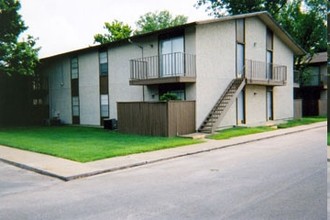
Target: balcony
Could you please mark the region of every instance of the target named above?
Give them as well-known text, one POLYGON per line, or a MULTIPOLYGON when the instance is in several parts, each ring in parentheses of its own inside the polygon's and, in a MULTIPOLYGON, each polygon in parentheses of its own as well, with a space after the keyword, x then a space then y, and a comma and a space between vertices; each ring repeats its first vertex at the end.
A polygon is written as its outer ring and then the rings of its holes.
POLYGON ((300 86, 298 87, 319 87, 325 89, 327 89, 327 74, 308 72, 310 71, 303 72, 295 70, 295 80, 294 82, 300 86))
POLYGON ((282 86, 286 85, 287 79, 287 67, 282 65, 278 65, 274 64, 251 60, 246 60, 245 65, 245 76, 247 80, 247 84, 254 85, 278 86, 282 86))
POLYGON ((164 55, 148 57, 138 59, 130 60, 130 85, 150 85, 172 83, 192 83, 196 82, 196 59, 194 55, 178 52, 176 53, 164 54, 164 55))

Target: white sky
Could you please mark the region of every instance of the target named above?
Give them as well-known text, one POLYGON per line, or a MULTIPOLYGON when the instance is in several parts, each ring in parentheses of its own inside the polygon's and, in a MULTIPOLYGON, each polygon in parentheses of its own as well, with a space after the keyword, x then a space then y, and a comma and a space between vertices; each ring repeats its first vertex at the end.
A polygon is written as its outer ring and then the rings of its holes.
POLYGON ((204 8, 197 9, 193 6, 198 0, 103 0, 21 0, 21 9, 19 12, 22 16, 25 23, 29 28, 24 34, 29 34, 39 39, 36 44, 41 48, 39 54, 40 58, 94 45, 94 40, 93 36, 97 33, 104 33, 103 25, 106 21, 110 22, 116 19, 128 24, 135 29, 135 22, 143 15, 148 12, 167 10, 173 15, 183 15, 188 16, 188 22, 209 19, 208 15, 204 8))

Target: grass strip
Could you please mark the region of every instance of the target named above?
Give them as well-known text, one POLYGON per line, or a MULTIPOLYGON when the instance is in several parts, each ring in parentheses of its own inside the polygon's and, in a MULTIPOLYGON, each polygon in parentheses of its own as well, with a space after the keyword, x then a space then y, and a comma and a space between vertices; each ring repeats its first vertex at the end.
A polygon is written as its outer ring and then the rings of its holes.
MULTIPOLYGON (((277 129, 272 127, 266 126, 262 126, 258 127, 236 127, 223 130, 220 131, 212 135, 208 136, 208 138, 218 140, 227 139, 235 137, 253 134, 271 131, 275 130, 277 129)), ((317 116, 315 117, 306 117, 299 119, 290 120, 286 123, 281 124, 277 125, 278 130, 279 129, 283 129, 297 126, 320 122, 328 120, 327 119, 327 118, 323 116, 317 116)), ((328 136, 328 146, 330 142, 329 139, 329 134, 328 136)))
POLYGON ((0 144, 17 148, 46 154, 81 162, 86 162, 113 157, 158 150, 193 144, 202 142, 200 141, 176 137, 171 138, 161 137, 142 136, 134 135, 122 134, 115 131, 109 131, 98 128, 93 128, 69 126, 62 126, 58 127, 29 127, 0 129, 0 144))
POLYGON ((269 127, 265 126, 262 126, 258 127, 236 127, 223 130, 220 131, 215 134, 208 136, 208 138, 218 140, 227 139, 235 137, 253 134, 271 131, 275 130, 276 129, 269 127))

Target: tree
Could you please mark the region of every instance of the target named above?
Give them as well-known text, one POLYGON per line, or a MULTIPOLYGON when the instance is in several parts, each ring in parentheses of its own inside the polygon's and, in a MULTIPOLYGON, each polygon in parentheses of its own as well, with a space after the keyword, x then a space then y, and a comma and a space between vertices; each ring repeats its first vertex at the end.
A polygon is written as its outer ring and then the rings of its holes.
POLYGON ((321 13, 322 7, 327 6, 326 0, 319 1, 317 5, 315 1, 311 6, 307 0, 306 2, 305 9, 302 1, 298 0, 293 0, 292 2, 282 9, 280 14, 277 16, 275 18, 283 28, 289 32, 291 36, 295 39, 298 44, 303 47, 306 51, 312 55, 316 52, 326 51, 327 47, 327 40, 326 17, 326 12, 323 14, 321 13))
POLYGON ((206 10, 211 15, 215 17, 221 17, 227 15, 233 15, 263 11, 267 11, 273 15, 277 14, 280 10, 287 2, 287 0, 197 0, 196 6, 197 8, 201 6, 206 5, 207 6, 206 10))
POLYGON ((104 29, 106 29, 108 33, 104 34, 98 34, 94 35, 94 40, 95 44, 97 42, 101 44, 103 44, 119 40, 127 38, 131 36, 132 32, 132 30, 130 26, 121 22, 117 20, 115 20, 110 23, 106 22, 105 23, 104 29))
MULTIPOLYGON (((325 51, 327 48, 327 35, 326 22, 327 8, 330 4, 327 0, 294 0, 290 1, 284 0, 273 0, 275 1, 266 0, 198 0, 196 6, 199 7, 203 5, 207 5, 207 11, 211 11, 211 14, 216 17, 220 17, 227 14, 232 15, 261 11, 267 10, 275 19, 293 38, 311 57, 316 52, 325 51)), ((299 69, 302 63, 303 57, 296 57, 296 63, 299 69)))
MULTIPOLYGON (((327 37, 326 18, 326 14, 327 0, 313 0, 309 1, 293 0, 292 2, 287 4, 275 18, 279 23, 294 39, 308 54, 311 58, 317 52, 327 51, 327 37)), ((306 62, 306 59, 300 56, 301 57, 296 57, 296 68, 299 70, 304 70, 306 62)))
POLYGON ((162 11, 158 12, 151 12, 147 13, 139 18, 139 19, 136 23, 137 29, 134 34, 141 34, 154 31, 176 26, 181 25, 186 23, 188 18, 186 16, 180 15, 173 17, 170 13, 169 11, 162 11))
POLYGON ((33 75, 38 61, 38 54, 39 48, 35 48, 36 40, 32 36, 28 36, 26 40, 20 41, 18 40, 21 33, 27 29, 21 16, 18 12, 21 6, 19 1, 15 0, 0 0, 0 74, 4 74, 11 75, 15 74, 28 75, 33 75))

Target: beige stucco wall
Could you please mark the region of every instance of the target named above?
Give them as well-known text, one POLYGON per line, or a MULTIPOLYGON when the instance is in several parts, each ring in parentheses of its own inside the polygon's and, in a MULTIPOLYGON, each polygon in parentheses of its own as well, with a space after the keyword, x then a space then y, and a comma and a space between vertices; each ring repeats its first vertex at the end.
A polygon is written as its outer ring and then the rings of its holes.
MULTIPOLYGON (((196 52, 196 31, 195 27, 191 27, 185 30, 185 53, 189 54, 194 55, 197 57, 196 52)), ((186 100, 196 100, 196 84, 186 84, 186 100)))
MULTIPOLYGON (((110 48, 108 50, 108 59, 109 69, 108 67, 109 75, 109 98, 110 118, 117 118, 117 102, 134 101, 143 101, 143 86, 129 86, 130 73, 130 69, 129 60, 141 56, 141 49, 134 45, 128 44, 130 45, 124 45, 120 47, 110 48)), ((148 50, 144 48, 144 51, 147 55, 148 50)))
MULTIPOLYGON (((235 21, 227 21, 225 22, 208 24, 204 25, 198 25, 196 28, 196 66, 197 70, 196 91, 196 126, 199 127, 203 120, 214 105, 230 82, 235 76, 235 21)), ((235 124, 236 120, 236 112, 232 110, 229 111, 221 124, 223 126, 230 124, 235 124)))
MULTIPOLYGON (((197 26, 196 37, 197 70, 196 94, 196 110, 197 116, 196 123, 197 127, 199 126, 229 83, 235 77, 236 53, 235 21, 228 21, 197 26)), ((277 86, 273 87, 273 108, 274 120, 288 119, 293 117, 293 53, 274 33, 273 46, 273 63, 287 66, 288 81, 285 86, 277 86)), ((245 18, 245 59, 257 61, 266 62, 266 38, 267 26, 257 17, 245 18)), ((252 125, 261 124, 267 122, 266 109, 266 86, 247 85, 245 89, 245 109, 246 125, 252 125)), ((236 125, 236 104, 234 103, 218 127, 224 127, 232 125, 236 125)))
MULTIPOLYGON (((196 84, 186 84, 186 100, 196 100, 196 130, 222 94, 232 79, 236 78, 236 51, 235 20, 203 24, 188 28, 185 32, 185 53, 196 54, 196 84)), ((159 50, 158 36, 150 36, 142 40, 109 48, 108 47, 109 91, 109 107, 110 118, 117 118, 117 102, 126 101, 159 101, 158 85, 148 86, 129 86, 130 70, 129 60, 143 57, 156 56, 159 50)), ((80 104, 80 119, 82 124, 98 125, 100 120, 99 77, 98 50, 79 55, 79 82, 80 104)), ((58 112, 65 123, 71 123, 71 100, 70 77, 70 59, 68 57, 55 61, 49 70, 50 98, 49 97, 51 116, 58 112), (64 82, 61 86, 62 77, 64 82)), ((286 86, 277 86, 273 88, 274 100, 274 120, 293 118, 293 52, 274 34, 274 45, 273 60, 275 64, 286 65, 288 72, 288 81, 286 86)), ((260 19, 251 17, 246 19, 245 26, 245 59, 266 62, 266 26, 260 19)), ((266 121, 266 86, 253 86, 249 85, 245 89, 246 96, 245 103, 247 125, 261 123, 266 121)), ((222 121, 220 127, 236 125, 236 104, 234 103, 222 121)))
POLYGON ((294 62, 293 57, 293 53, 275 34, 274 39, 274 43, 273 62, 276 64, 283 65, 287 66, 287 84, 284 86, 278 86, 274 87, 273 91, 274 107, 274 120, 290 119, 294 117, 293 90, 293 77, 294 79, 293 68, 294 62))
POLYGON ((245 59, 257 61, 266 62, 266 26, 260 19, 252 17, 253 18, 249 18, 245 19, 245 59))
POLYGON ((71 95, 70 72, 70 64, 68 58, 64 57, 65 58, 55 60, 50 64, 48 68, 46 68, 44 74, 48 75, 49 83, 49 98, 48 96, 49 104, 49 113, 51 118, 59 116, 62 122, 66 124, 72 123, 71 95))
MULTIPOLYGON (((266 62, 266 32, 267 28, 265 24, 259 19, 255 17, 245 19, 245 59, 248 60, 266 62)), ((262 123, 266 121, 266 86, 251 85, 247 85, 245 89, 245 109, 246 125, 253 125, 262 123)))
POLYGON ((80 123, 87 125, 100 125, 100 97, 99 92, 100 94, 99 83, 99 68, 98 51, 94 51, 89 53, 79 55, 78 59, 79 61, 79 86, 80 108, 80 123))
POLYGON ((245 103, 246 113, 246 123, 247 125, 251 125, 260 124, 265 122, 267 117, 266 114, 266 87, 264 86, 252 85, 247 85, 245 89, 245 97, 246 99, 245 103))
MULTIPOLYGON (((158 36, 152 36, 138 42, 139 44, 140 45, 144 47, 144 57, 154 56, 158 56, 159 54, 159 49, 158 36), (153 45, 152 47, 149 45, 153 45)), ((185 30, 184 35, 184 45, 185 53, 193 55, 196 55, 196 48, 195 27, 190 27, 185 30)), ((150 85, 148 86, 144 86, 144 91, 145 101, 159 101, 158 86, 159 85, 150 85)), ((196 98, 196 88, 195 84, 186 84, 186 99, 189 100, 195 100, 196 98)), ((140 57, 136 57, 134 58, 138 58, 140 57)))

